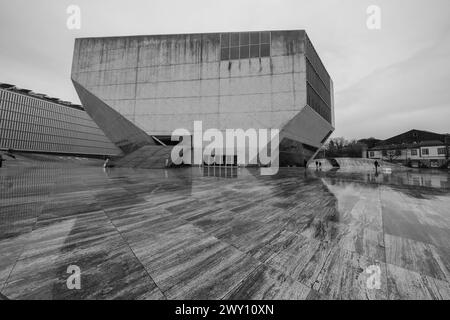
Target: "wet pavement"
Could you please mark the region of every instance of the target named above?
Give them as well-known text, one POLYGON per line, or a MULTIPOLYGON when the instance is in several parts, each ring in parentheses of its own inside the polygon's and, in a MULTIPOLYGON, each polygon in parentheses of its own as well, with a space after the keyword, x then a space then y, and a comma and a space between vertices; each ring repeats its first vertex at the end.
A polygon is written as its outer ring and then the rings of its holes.
POLYGON ((164 170, 104 169, 92 166, 47 164, 30 167, 4 167, 0 171, 0 292, 11 299, 357 299, 450 299, 450 174, 445 171, 395 170, 390 174, 343 170, 317 171, 300 168, 282 168, 276 176, 260 176, 258 169, 234 168, 191 168, 164 170), (68 266, 77 266, 81 271, 81 289, 68 289, 68 266))

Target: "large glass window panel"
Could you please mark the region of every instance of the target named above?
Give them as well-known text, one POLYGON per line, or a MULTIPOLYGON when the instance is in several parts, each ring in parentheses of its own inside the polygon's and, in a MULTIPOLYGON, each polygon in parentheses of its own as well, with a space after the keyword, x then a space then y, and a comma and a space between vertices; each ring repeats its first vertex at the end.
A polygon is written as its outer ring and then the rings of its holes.
POLYGON ((249 58, 249 46, 240 46, 240 58, 242 59, 249 58))
POLYGON ((248 45, 249 43, 249 33, 245 32, 246 33, 240 33, 240 42, 239 42, 241 46, 244 45, 248 45))
POLYGON ((221 60, 228 60, 229 58, 229 49, 228 47, 226 48, 222 48, 221 51, 221 60))
POLYGON ((250 44, 259 44, 260 42, 259 36, 259 32, 251 32, 250 35, 250 44))
POLYGON ((239 33, 232 33, 231 36, 230 46, 232 47, 235 46, 239 46, 239 33))
POLYGON ((233 47, 231 48, 230 49, 230 59, 239 59, 239 47, 233 47))
POLYGON ((260 53, 261 57, 265 57, 270 56, 270 44, 261 44, 261 51, 260 53))
POLYGON ((269 44, 270 42, 270 32, 261 32, 261 43, 264 43, 269 44))
POLYGON ((251 45, 250 48, 250 57, 252 58, 259 57, 259 45, 251 45))

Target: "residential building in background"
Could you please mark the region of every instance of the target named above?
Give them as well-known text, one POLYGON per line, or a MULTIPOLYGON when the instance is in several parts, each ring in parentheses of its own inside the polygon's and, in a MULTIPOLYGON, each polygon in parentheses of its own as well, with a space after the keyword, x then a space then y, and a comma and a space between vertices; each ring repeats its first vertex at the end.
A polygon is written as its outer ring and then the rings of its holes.
POLYGON ((368 157, 374 159, 381 159, 394 162, 397 162, 414 167, 430 167, 432 168, 447 167, 449 161, 450 149, 450 134, 441 134, 413 129, 380 142, 374 147, 368 150, 368 157))
POLYGON ((183 128, 194 132, 193 121, 202 121, 203 132, 212 127, 224 131, 228 129, 280 129, 280 166, 304 166, 324 143, 334 129, 333 82, 304 30, 280 31, 159 35, 76 39, 72 67, 72 81, 86 111, 115 145, 121 149, 135 166, 148 166, 145 159, 154 158, 161 167, 168 156, 171 133, 176 129, 183 128), (139 155, 139 161, 133 161, 133 154, 139 155))
POLYGON ((10 84, 0 83, 0 149, 25 152, 67 154, 86 156, 105 156, 118 155, 122 152, 105 136, 101 130, 80 105, 77 105, 41 94, 35 93, 30 90, 18 88, 10 84))

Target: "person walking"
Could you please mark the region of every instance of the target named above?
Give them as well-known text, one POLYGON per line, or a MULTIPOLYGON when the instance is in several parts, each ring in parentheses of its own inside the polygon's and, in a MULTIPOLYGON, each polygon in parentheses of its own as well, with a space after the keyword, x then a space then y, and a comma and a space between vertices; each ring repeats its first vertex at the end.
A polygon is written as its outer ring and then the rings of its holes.
POLYGON ((316 170, 318 170, 319 162, 317 161, 315 161, 316 166, 316 170))
POLYGON ((103 166, 105 168, 109 168, 110 164, 109 166, 109 160, 110 162, 109 158, 106 158, 103 166))
POLYGON ((376 159, 374 163, 375 169, 375 173, 378 174, 378 170, 379 164, 377 160, 376 159))

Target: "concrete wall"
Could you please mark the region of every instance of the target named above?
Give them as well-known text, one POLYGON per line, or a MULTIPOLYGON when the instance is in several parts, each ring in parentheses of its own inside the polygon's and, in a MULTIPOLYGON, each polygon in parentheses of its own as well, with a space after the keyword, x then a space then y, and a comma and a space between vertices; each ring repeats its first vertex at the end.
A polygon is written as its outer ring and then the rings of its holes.
POLYGON ((307 104, 306 87, 305 32, 300 30, 271 32, 271 56, 267 57, 220 61, 220 33, 76 39, 75 45, 72 72, 73 81, 102 101, 149 135, 171 135, 172 131, 179 128, 188 129, 192 134, 194 121, 203 120, 203 131, 209 128, 225 129, 248 128, 277 128, 281 130, 287 126, 283 133, 286 137, 316 147, 320 146, 324 137, 335 128, 309 107, 307 112, 301 113, 307 104))
POLYGON ((72 72, 72 78, 150 135, 168 135, 175 129, 181 127, 192 130, 193 120, 202 120, 205 128, 281 128, 306 105, 306 88, 303 31, 272 32, 271 57, 224 61, 220 61, 220 34, 171 35, 161 36, 76 39, 72 72))

